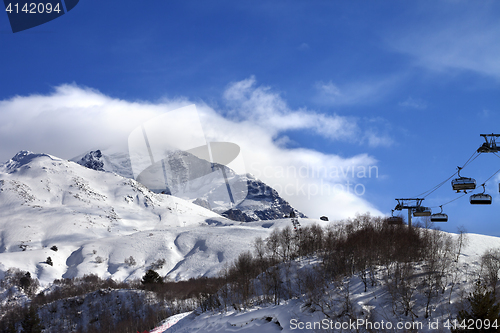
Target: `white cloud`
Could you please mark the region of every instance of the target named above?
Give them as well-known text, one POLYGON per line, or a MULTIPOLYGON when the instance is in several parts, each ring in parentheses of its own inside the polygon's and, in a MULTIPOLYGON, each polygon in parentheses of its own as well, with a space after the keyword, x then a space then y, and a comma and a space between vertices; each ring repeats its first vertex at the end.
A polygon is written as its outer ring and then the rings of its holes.
MULTIPOLYGON (((412 56, 417 65, 437 71, 457 70, 455 69, 473 71, 488 76, 500 79, 500 63, 497 58, 500 53, 500 23, 494 9, 489 6, 498 7, 494 2, 484 1, 480 3, 468 2, 458 4, 452 8, 448 7, 444 9, 431 7, 426 15, 428 20, 419 24, 414 24, 408 29, 399 29, 387 38, 387 42, 394 50, 412 56)), ((442 7, 436 2, 435 6, 442 7)))
POLYGON ((399 106, 416 109, 422 110, 427 108, 427 106, 426 102, 420 99, 415 99, 410 96, 404 101, 399 103, 399 106))
MULTIPOLYGON (((360 131, 356 119, 334 115, 325 115, 306 110, 291 110, 280 96, 265 87, 256 87, 254 77, 229 85, 224 96, 233 109, 229 117, 224 117, 221 112, 205 104, 197 105, 207 140, 234 142, 240 146, 247 170, 275 188, 296 207, 312 217, 327 215, 333 218, 343 218, 368 211, 374 214, 381 214, 364 198, 368 178, 378 178, 377 160, 366 154, 355 155, 347 158, 303 148, 291 149, 284 147, 283 139, 278 139, 283 131, 294 129, 309 130, 331 140, 355 140, 360 131)), ((50 95, 19 96, 0 102, 0 140, 4 143, 0 148, 0 159, 6 160, 22 149, 48 153, 64 158, 71 158, 90 149, 109 148, 125 151, 129 133, 146 120, 191 103, 187 100, 166 100, 156 103, 124 101, 107 96, 97 91, 72 85, 61 85, 50 95)), ((367 133, 366 140, 377 146, 383 138, 374 133, 367 133)), ((172 124, 168 131, 186 131, 172 124)))
MULTIPOLYGON (((368 143, 372 146, 382 145, 387 146, 392 144, 392 140, 386 135, 378 135, 374 129, 362 129, 357 118, 353 117, 340 116, 334 113, 327 115, 305 109, 291 110, 279 94, 272 92, 269 87, 256 86, 256 81, 253 76, 245 80, 230 84, 223 95, 233 108, 229 113, 233 118, 242 121, 249 121, 260 127, 266 128, 274 137, 283 131, 290 130, 307 129, 329 140, 338 140, 361 144, 368 143)), ((329 86, 330 90, 335 89, 329 86)))
POLYGON ((331 81, 327 83, 322 82, 318 82, 316 83, 316 87, 325 98, 331 99, 331 101, 335 102, 339 100, 343 97, 343 94, 341 94, 340 90, 337 85, 333 84, 331 81))
POLYGON ((381 135, 375 131, 373 130, 367 130, 364 137, 370 147, 389 146, 393 145, 394 142, 389 136, 385 135, 381 135))
POLYGON ((398 76, 392 76, 378 80, 367 80, 347 83, 339 85, 331 81, 327 82, 318 82, 314 85, 317 91, 316 102, 328 105, 343 105, 366 104, 372 103, 387 95, 392 89, 396 83, 400 80, 398 76))
POLYGON ((298 48, 299 50, 304 51, 309 49, 311 47, 306 43, 302 43, 298 48))
POLYGON ((256 87, 256 82, 254 77, 231 84, 223 95, 232 107, 233 105, 233 111, 229 113, 237 119, 251 122, 270 131, 275 135, 282 131, 288 130, 309 129, 326 138, 334 140, 357 140, 357 136, 360 130, 354 119, 335 115, 326 115, 307 110, 291 110, 283 99, 277 93, 273 93, 268 87, 256 87))
POLYGON ((490 110, 486 109, 483 110, 478 113, 478 114, 480 117, 485 118, 489 118, 491 114, 490 110))

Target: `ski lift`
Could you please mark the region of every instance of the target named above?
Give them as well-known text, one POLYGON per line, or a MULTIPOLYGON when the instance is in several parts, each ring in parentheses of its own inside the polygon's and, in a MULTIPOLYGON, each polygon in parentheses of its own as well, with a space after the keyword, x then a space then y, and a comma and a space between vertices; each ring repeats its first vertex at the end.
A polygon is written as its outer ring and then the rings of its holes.
POLYGON ((491 195, 487 194, 484 193, 485 192, 485 184, 482 184, 483 188, 483 193, 475 194, 470 196, 470 203, 473 204, 484 205, 488 205, 492 203, 492 199, 491 195))
POLYGON ((394 216, 394 210, 392 210, 392 216, 388 217, 386 220, 387 224, 390 225, 401 225, 403 224, 403 220, 401 216, 394 216))
POLYGON ((430 216, 431 216, 432 212, 430 208, 428 207, 420 206, 418 206, 414 208, 413 216, 415 217, 430 216))
POLYGON ((431 217, 431 222, 447 222, 448 220, 448 215, 443 213, 442 205, 441 207, 440 205, 441 211, 440 213, 432 214, 431 217))
POLYGON ((485 139, 485 143, 482 144, 477 150, 478 153, 493 153, 498 152, 500 151, 500 147, 496 142, 496 138, 500 137, 500 134, 495 134, 491 133, 493 134, 479 134, 485 139), (489 136, 489 141, 488 139, 489 136))
POLYGON ((391 216, 386 219, 388 225, 401 225, 403 224, 403 220, 402 217, 396 216, 391 216))
POLYGON ((476 182, 474 178, 461 177, 460 174, 461 167, 458 167, 458 176, 460 177, 455 179, 451 182, 453 190, 457 191, 458 194, 462 189, 465 193, 466 191, 467 190, 472 190, 476 188, 476 182))
POLYGON ((461 177, 460 178, 454 179, 452 183, 453 190, 457 191, 457 193, 461 191, 462 190, 472 190, 476 188, 476 182, 473 178, 461 177))
POLYGON ((492 203, 492 199, 491 195, 487 194, 475 194, 470 197, 470 203, 473 204, 490 204, 492 203))

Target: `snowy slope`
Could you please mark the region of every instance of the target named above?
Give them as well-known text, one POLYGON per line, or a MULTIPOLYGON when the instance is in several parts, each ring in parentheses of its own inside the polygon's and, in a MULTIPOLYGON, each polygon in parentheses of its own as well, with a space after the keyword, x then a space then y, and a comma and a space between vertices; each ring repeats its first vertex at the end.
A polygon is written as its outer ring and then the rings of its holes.
POLYGON ((224 264, 232 263, 242 251, 252 250, 252 241, 258 236, 266 238, 272 228, 290 224, 289 220, 253 222, 244 225, 224 218, 209 210, 174 196, 153 193, 137 182, 109 172, 99 172, 53 156, 22 151, 6 163, 0 166, 0 279, 3 272, 13 266, 28 272, 45 284, 59 278, 79 277, 92 272, 103 278, 112 278, 122 280, 141 277, 147 269, 155 267, 161 275, 168 275, 174 279, 186 279, 197 276, 215 276, 224 264), (44 262, 50 256, 54 264, 50 266, 44 262), (58 251, 50 250, 55 245, 58 251))
POLYGON ((46 154, 36 154, 24 151, 0 167, 0 273, 11 267, 17 267, 30 272, 47 284, 55 278, 81 276, 87 273, 96 273, 103 277, 122 279, 142 276, 145 270, 158 261, 165 260, 161 273, 178 278, 202 275, 215 275, 221 265, 234 259, 241 250, 250 249, 252 237, 268 231, 264 227, 260 233, 244 227, 219 228, 235 224, 215 213, 176 197, 153 193, 137 182, 109 172, 98 172, 46 154), (135 265, 126 264, 125 259, 134 256, 135 265), (45 262, 49 255, 55 264, 49 267, 45 262), (57 251, 50 250, 54 246, 58 247, 57 251))
MULTIPOLYGON (((289 219, 283 219, 242 223, 229 220, 209 210, 176 197, 153 193, 137 182, 110 172, 99 172, 49 155, 21 152, 0 167, 0 275, 10 267, 16 267, 29 272, 41 280, 42 285, 47 285, 56 278, 82 276, 91 272, 101 277, 122 280, 141 277, 147 269, 153 267, 162 275, 177 280, 200 276, 215 276, 224 266, 232 263, 242 251, 253 251, 253 240, 257 237, 266 238, 274 229, 292 225, 289 219), (49 267, 45 262, 49 255, 55 264, 49 267), (58 251, 49 249, 55 245, 58 251)), ((487 249, 500 248, 500 238, 482 235, 468 234, 469 244, 463 251, 457 264, 458 278, 450 298, 448 285, 444 294, 437 296, 431 307, 431 320, 439 322, 440 330, 430 329, 423 313, 425 299, 418 286, 415 296, 416 319, 394 313, 381 273, 378 277, 379 283, 364 292, 364 286, 357 275, 350 279, 350 298, 356 318, 370 318, 373 322, 410 323, 422 323, 421 332, 449 331, 443 327, 446 319, 455 314, 460 298, 469 292, 480 268, 481 257, 487 249)), ((297 331, 292 324, 292 318, 297 323, 317 323, 326 318, 319 310, 304 306, 305 296, 298 296, 279 305, 256 306, 242 312, 212 313, 195 312, 167 320, 155 332, 179 332, 286 332, 297 331)), ((309 259, 293 264, 297 272, 313 267, 316 261, 309 259)), ((303 226, 313 223, 325 224, 321 220, 299 219, 303 226)), ((415 277, 422 277, 423 269, 417 267, 415 277)))
POLYGON ((133 178, 133 174, 130 159, 127 153, 96 150, 94 151, 90 151, 78 156, 71 159, 71 161, 75 162, 81 165, 94 170, 101 171, 107 171, 116 173, 126 178, 133 178))
MULTIPOLYGON (((165 192, 197 204, 233 220, 246 222, 253 221, 278 219, 289 215, 294 208, 271 187, 249 174, 237 174, 227 166, 217 165, 213 168, 212 164, 187 152, 181 151, 172 152, 163 162, 157 163, 141 174, 137 180, 156 193, 165 192), (228 193, 228 186, 231 190, 232 201, 228 193), (167 188, 165 184, 165 175, 167 180, 167 188)), ((71 159, 79 164, 98 171, 111 171, 128 178, 133 178, 132 168, 128 154, 124 153, 95 150, 71 159)), ((301 217, 306 217, 301 212, 295 211, 301 217)))
MULTIPOLYGON (((431 308, 431 315, 428 319, 424 317, 425 299, 417 287, 415 294, 415 313, 418 317, 412 318, 393 311, 389 294, 382 278, 382 273, 378 277, 378 284, 364 292, 364 287, 359 277, 354 276, 349 279, 349 289, 353 321, 356 325, 358 319, 365 321, 359 323, 359 332, 366 332, 364 324, 370 321, 372 325, 386 325, 375 332, 408 332, 412 328, 419 332, 451 332, 446 326, 447 320, 455 318, 458 312, 457 307, 461 298, 472 290, 472 286, 477 279, 480 268, 481 257, 487 249, 500 249, 500 238, 490 236, 474 234, 468 234, 469 243, 463 250, 457 265, 459 271, 458 280, 449 299, 449 285, 444 294, 440 294, 433 300, 431 308)), ((345 317, 331 319, 326 317, 316 308, 305 305, 307 297, 303 296, 282 302, 280 305, 265 305, 255 306, 241 312, 230 310, 225 313, 206 312, 202 313, 198 310, 188 314, 174 325, 164 330, 165 333, 182 333, 237 332, 241 333, 252 332, 270 333, 275 332, 356 332, 356 329, 350 330, 351 326, 347 326, 342 329, 337 325, 350 325, 349 318, 345 317)), ((310 262, 306 260, 296 266, 295 271, 311 268, 314 261, 310 262)), ((420 277, 422 273, 418 268, 415 272, 415 278, 420 277)), ((335 298, 335 293, 331 293, 325 297, 335 298)), ((342 302, 341 296, 337 302, 340 307, 342 302)), ((329 303, 335 305, 335 300, 329 303)))
MULTIPOLYGON (((122 280, 141 277, 147 269, 154 267, 161 275, 177 280, 200 276, 215 276, 224 266, 233 263, 241 252, 253 250, 253 240, 257 237, 265 238, 275 229, 291 226, 290 219, 283 219, 242 223, 229 220, 209 210, 176 197, 153 193, 137 182, 110 172, 99 172, 49 155, 21 152, 0 167, 0 278, 9 267, 16 267, 29 272, 46 286, 58 277, 79 277, 91 273, 107 278, 122 280), (45 262, 49 255, 55 264, 51 267, 45 262), (49 249, 55 245, 58 251, 49 249)), ((213 313, 196 311, 184 317, 180 316, 166 321, 155 331, 178 332, 286 332, 297 331, 292 324, 292 318, 298 323, 316 323, 326 318, 319 310, 304 306, 305 296, 298 296, 279 305, 256 306, 242 312, 213 313)), ((445 320, 454 314, 461 295, 466 294, 477 277, 481 258, 485 250, 500 247, 500 237, 469 234, 469 244, 463 251, 457 266, 460 273, 448 305, 448 288, 432 305, 431 321, 438 320, 442 329, 445 320)), ((370 318, 374 322, 409 323, 412 319, 396 313, 391 308, 390 298, 380 273, 379 283, 365 291, 362 283, 356 275, 350 279, 350 298, 356 318, 370 318)), ((422 332, 437 332, 429 327, 422 311, 425 300, 417 288, 416 301, 416 321, 424 324, 422 332)), ((296 272, 312 268, 316 261, 308 259, 293 264, 296 272)), ((303 227, 312 223, 326 224, 321 221, 310 219, 299 219, 303 227)), ((421 276, 422 272, 417 269, 414 276, 421 276)))

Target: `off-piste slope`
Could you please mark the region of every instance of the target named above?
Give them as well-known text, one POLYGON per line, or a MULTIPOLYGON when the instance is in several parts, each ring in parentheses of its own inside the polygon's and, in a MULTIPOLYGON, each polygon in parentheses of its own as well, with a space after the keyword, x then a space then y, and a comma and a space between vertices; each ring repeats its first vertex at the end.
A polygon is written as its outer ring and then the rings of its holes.
MULTIPOLYGON (((439 332, 451 332, 459 311, 482 274, 483 279, 486 268, 481 266, 482 257, 487 250, 500 249, 500 237, 475 234, 466 234, 467 241, 461 251, 457 262, 453 261, 453 269, 443 277, 444 288, 432 294, 430 301, 426 293, 425 276, 429 273, 424 264, 416 264, 413 273, 408 279, 412 286, 404 295, 411 300, 412 313, 405 315, 400 306, 401 299, 392 297, 399 291, 390 291, 384 267, 379 267, 374 284, 369 286, 366 292, 358 273, 330 285, 322 291, 323 297, 312 302, 308 293, 296 290, 302 284, 307 283, 305 278, 307 274, 318 262, 315 257, 302 259, 287 266, 290 284, 295 288, 295 297, 281 301, 279 305, 259 302, 237 312, 232 306, 225 311, 210 311, 202 312, 200 308, 180 318, 175 316, 166 320, 164 327, 160 326, 155 332, 182 333, 236 332, 240 333, 255 332, 267 333, 276 332, 422 332, 430 333, 439 332), (429 317, 424 316, 427 301, 430 309, 429 317), (296 280, 299 276, 303 279, 302 283, 296 280), (332 316, 332 314, 343 314, 340 316, 332 316), (318 304, 325 305, 322 309, 318 304)), ((494 322, 475 321, 472 325, 492 325, 500 326, 500 322, 494 322)), ((453 241, 457 241, 459 235, 442 232, 445 236, 450 235, 453 241)), ((259 299, 262 294, 257 294, 255 299, 259 299)), ((289 281, 282 279, 283 284, 289 281)), ((469 331, 482 331, 473 329, 469 331)))
POLYGON ((224 265, 233 261, 241 251, 252 250, 252 242, 257 236, 266 237, 270 231, 270 226, 289 224, 289 220, 244 224, 228 220, 209 210, 176 197, 151 192, 139 183, 111 172, 99 172, 53 156, 22 151, 0 167, 0 274, 13 266, 29 272, 43 283, 48 283, 57 278, 69 278, 94 273, 103 278, 109 277, 122 280, 141 277, 148 268, 155 268, 161 274, 177 279, 185 279, 196 276, 214 276, 224 265), (54 266, 47 265, 46 260, 50 255, 54 266))

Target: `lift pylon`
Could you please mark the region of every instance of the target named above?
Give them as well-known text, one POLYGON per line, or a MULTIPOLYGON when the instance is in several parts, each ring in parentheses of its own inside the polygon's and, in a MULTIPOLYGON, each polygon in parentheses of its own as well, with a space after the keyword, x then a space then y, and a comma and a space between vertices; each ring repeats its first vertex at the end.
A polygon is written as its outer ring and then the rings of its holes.
MULTIPOLYGON (((421 212, 426 211, 430 212, 430 208, 424 207, 421 204, 424 199, 425 198, 401 198, 399 199, 394 199, 398 202, 394 210, 400 210, 407 209, 408 211, 408 225, 411 229, 412 223, 412 212, 416 211, 417 212, 421 212)), ((418 215, 421 216, 425 216, 423 215, 418 215)))
POLYGON ((500 144, 498 145, 497 146, 496 139, 496 138, 500 137, 500 134, 495 134, 491 133, 493 134, 479 134, 485 139, 485 143, 482 144, 477 150, 478 153, 492 153, 499 152, 500 150, 500 144))

